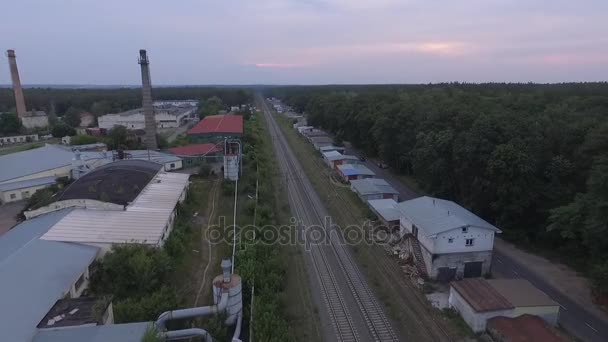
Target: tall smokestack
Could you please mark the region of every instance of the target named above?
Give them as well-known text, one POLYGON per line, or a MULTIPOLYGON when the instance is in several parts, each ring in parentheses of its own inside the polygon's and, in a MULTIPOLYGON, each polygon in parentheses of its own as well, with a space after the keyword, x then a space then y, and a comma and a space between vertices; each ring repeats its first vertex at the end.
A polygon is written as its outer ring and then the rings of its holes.
POLYGON ((143 106, 145 122, 145 144, 147 149, 155 150, 157 149, 156 134, 156 125, 152 101, 149 62, 147 57, 146 50, 142 49, 140 51, 139 64, 141 65, 142 87, 143 106))
POLYGON ((15 98, 17 115, 19 118, 23 118, 26 114, 26 108, 23 93, 16 61, 16 56, 14 50, 7 50, 7 55, 9 62, 10 71, 15 98))

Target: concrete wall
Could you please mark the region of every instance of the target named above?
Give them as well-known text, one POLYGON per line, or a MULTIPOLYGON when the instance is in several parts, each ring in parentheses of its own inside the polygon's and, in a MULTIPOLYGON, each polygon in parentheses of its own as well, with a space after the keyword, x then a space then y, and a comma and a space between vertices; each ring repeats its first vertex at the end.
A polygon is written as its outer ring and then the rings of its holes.
POLYGON ((528 314, 540 317, 552 326, 556 326, 558 322, 560 306, 558 305, 554 306, 538 306, 520 307, 516 307, 513 312, 511 317, 516 317, 524 314, 528 314))
POLYGON ((493 250, 494 236, 494 231, 475 227, 468 227, 466 233, 462 233, 462 229, 456 229, 438 234, 434 241, 434 248, 433 250, 435 254, 448 253, 472 252, 493 250), (473 246, 466 246, 466 239, 473 239, 473 246))
POLYGON ((62 177, 71 177, 71 171, 72 167, 71 163, 68 165, 64 166, 53 169, 48 170, 39 172, 34 174, 27 175, 9 180, 0 183, 1 184, 10 183, 14 182, 34 179, 53 176, 57 178, 62 177))
POLYGON ((30 198, 36 191, 46 188, 51 185, 40 185, 38 186, 29 187, 10 191, 0 192, 0 202, 5 203, 17 201, 30 198), (12 194, 15 198, 10 198, 12 194))
POLYGON ((179 161, 168 162, 164 164, 164 171, 169 171, 182 169, 183 167, 182 160, 177 160, 179 161))
POLYGON ((460 295, 457 291, 450 287, 450 290, 448 302, 450 307, 456 310, 471 329, 476 333, 485 331, 487 320, 497 316, 505 316, 510 317, 513 311, 512 309, 506 310, 500 310, 477 313, 473 309, 460 295))
POLYGON ((69 293, 71 298, 76 298, 80 297, 84 290, 88 288, 89 284, 89 276, 90 278, 89 266, 87 266, 87 267, 83 272, 84 281, 83 282, 77 289, 76 286, 76 282, 77 282, 79 278, 75 279, 73 284, 70 286, 69 293))
POLYGON ((0 137, 0 146, 4 145, 20 143, 24 143, 30 141, 39 141, 39 137, 37 133, 32 135, 20 135, 14 136, 0 137))
POLYGON ((112 203, 89 199, 72 199, 70 200, 66 200, 54 202, 49 205, 35 210, 31 210, 24 213, 26 219, 30 219, 37 216, 66 208, 85 208, 99 210, 116 210, 120 211, 124 210, 124 206, 112 203))
POLYGON ((461 253, 439 254, 434 254, 432 257, 432 264, 427 269, 430 278, 436 278, 438 273, 438 269, 443 267, 456 268, 456 278, 461 280, 464 276, 464 268, 466 263, 471 262, 482 262, 482 275, 490 273, 492 257, 492 251, 481 251, 479 252, 467 252, 461 253))
POLYGON ((48 116, 44 115, 44 116, 40 115, 42 116, 28 116, 22 117, 22 123, 24 127, 29 129, 38 128, 44 128, 49 126, 48 116))

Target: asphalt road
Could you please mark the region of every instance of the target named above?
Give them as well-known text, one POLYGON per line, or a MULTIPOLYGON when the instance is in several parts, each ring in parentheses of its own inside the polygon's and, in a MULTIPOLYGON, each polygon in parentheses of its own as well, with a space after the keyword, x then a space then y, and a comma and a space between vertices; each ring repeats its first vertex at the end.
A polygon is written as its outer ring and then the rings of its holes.
MULTIPOLYGON (((508 278, 522 278, 528 280, 538 288, 544 292, 561 306, 560 312, 559 323, 564 329, 574 336, 582 340, 593 342, 604 342, 608 341, 608 323, 604 320, 598 317, 579 304, 573 301, 542 279, 542 276, 531 271, 524 265, 502 253, 500 250, 495 248, 494 252, 492 269, 508 278)), ((399 192, 400 200, 409 200, 420 196, 403 184, 388 170, 379 168, 373 161, 367 160, 363 163, 370 169, 375 172, 377 177, 384 179, 399 192)), ((359 151, 351 148, 345 152, 349 154, 361 155, 359 151)))
POLYGON ((326 341, 398 341, 397 337, 381 306, 372 292, 347 247, 340 243, 343 239, 341 232, 334 225, 325 223, 329 215, 272 115, 265 101, 262 105, 282 176, 287 185, 289 203, 293 215, 300 223, 300 234, 305 227, 318 227, 325 231, 326 237, 318 243, 306 243, 305 260, 309 275, 312 297, 319 311, 323 334, 326 341))

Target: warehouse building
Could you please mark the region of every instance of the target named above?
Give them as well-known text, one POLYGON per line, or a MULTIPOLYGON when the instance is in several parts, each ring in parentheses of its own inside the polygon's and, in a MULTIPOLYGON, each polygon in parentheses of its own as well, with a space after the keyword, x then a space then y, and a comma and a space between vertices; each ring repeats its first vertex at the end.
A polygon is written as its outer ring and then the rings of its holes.
POLYGON ((374 178, 366 178, 368 179, 351 180, 351 190, 355 192, 365 203, 370 200, 383 199, 391 199, 398 202, 398 192, 389 184, 384 179, 374 178))
POLYGON ((67 209, 43 215, 34 219, 25 221, 0 237, 0 298, 3 307, 0 311, 0 328, 4 341, 31 341, 38 331, 37 326, 58 301, 63 298, 78 298, 88 286, 89 268, 98 254, 98 247, 39 239, 52 227, 72 211, 67 209))
POLYGON ((347 163, 345 164, 337 165, 336 167, 340 175, 344 181, 348 182, 352 180, 362 179, 369 178, 373 178, 375 175, 375 173, 365 166, 361 164, 357 163, 347 163))
POLYGON ((478 277, 490 273, 492 254, 495 234, 502 232, 497 228, 454 202, 430 197, 425 196, 402 202, 396 206, 402 212, 401 223, 401 235, 410 242, 410 251, 418 265, 421 272, 431 278, 446 281, 463 278, 478 277))
POLYGON ((199 142, 216 142, 224 140, 226 138, 241 138, 243 134, 243 117, 240 115, 213 115, 206 117, 202 120, 194 127, 187 132, 188 136, 199 142))
POLYGON ((70 342, 104 342, 108 341, 137 342, 141 341, 150 323, 114 324, 112 304, 108 298, 81 297, 88 287, 91 267, 95 259, 100 256, 98 247, 87 245, 45 240, 40 238, 57 223, 71 213, 72 209, 64 209, 42 215, 21 223, 0 237, 0 302, 2 306, 0 312, 0 325, 3 341, 70 342))
POLYGON ((48 144, 42 147, 0 156, 0 199, 2 203, 11 202, 29 198, 38 190, 55 183, 54 178, 71 178, 75 164, 87 171, 109 162, 105 154, 97 152, 83 152, 77 157, 76 153, 58 146, 48 144))
POLYGON ((487 321, 492 318, 501 316, 514 318, 525 314, 538 316, 551 325, 556 325, 559 317, 559 305, 545 294, 526 280, 522 279, 467 279, 450 283, 449 305, 457 311, 474 332, 481 332, 486 330, 487 321))
POLYGON ((221 145, 210 143, 205 143, 203 144, 196 144, 169 148, 169 152, 179 157, 183 160, 183 167, 187 168, 201 165, 204 162, 212 163, 223 162, 223 150, 221 145))
POLYGON ((46 240, 78 243, 98 247, 101 255, 108 252, 115 243, 135 243, 161 247, 172 231, 177 211, 177 205, 185 199, 189 183, 187 174, 169 173, 162 170, 162 166, 153 162, 137 160, 121 160, 98 168, 70 184, 63 193, 58 196, 58 201, 35 211, 38 215, 66 208, 74 209, 51 228, 40 238, 46 240))
MULTIPOLYGON (((154 106, 154 112, 157 128, 175 128, 183 125, 190 119, 196 116, 196 107, 186 106, 188 107, 176 107, 168 105, 170 106, 154 106)), ((144 114, 143 108, 137 108, 137 109, 115 114, 107 114, 103 115, 98 118, 98 128, 110 130, 116 126, 123 126, 130 130, 145 129, 144 114)))

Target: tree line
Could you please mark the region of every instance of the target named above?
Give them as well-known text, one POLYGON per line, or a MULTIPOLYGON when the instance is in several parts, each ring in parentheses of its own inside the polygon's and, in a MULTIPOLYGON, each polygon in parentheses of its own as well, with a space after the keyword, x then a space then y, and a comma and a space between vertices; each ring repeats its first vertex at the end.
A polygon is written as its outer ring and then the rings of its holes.
MULTIPOLYGON (((41 110, 49 114, 52 126, 56 124, 64 126, 77 127, 80 123, 79 113, 90 112, 96 117, 110 113, 116 113, 140 107, 142 102, 141 88, 89 88, 85 89, 77 88, 24 88, 24 94, 27 110, 41 110), (60 118, 60 123, 55 119, 60 118)), ((224 107, 240 105, 251 101, 251 91, 239 88, 223 87, 193 87, 165 87, 153 88, 153 99, 158 100, 177 100, 190 99, 199 101, 200 108, 224 109, 224 107)), ((23 129, 13 116, 15 112, 15 101, 13 92, 11 88, 0 88, 0 113, 11 113, 2 123, 0 133, 5 135, 21 133, 23 129)))
POLYGON ((267 95, 280 97, 297 110, 308 113, 309 124, 322 127, 334 133, 337 139, 348 141, 372 157, 380 158, 398 172, 414 177, 427 193, 456 201, 503 230, 503 237, 527 247, 548 252, 590 274, 598 294, 608 295, 608 225, 608 83, 525 84, 452 84, 418 85, 293 87, 276 88, 266 91, 267 95))

